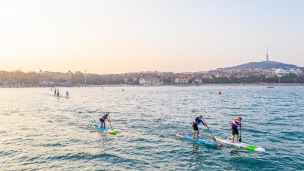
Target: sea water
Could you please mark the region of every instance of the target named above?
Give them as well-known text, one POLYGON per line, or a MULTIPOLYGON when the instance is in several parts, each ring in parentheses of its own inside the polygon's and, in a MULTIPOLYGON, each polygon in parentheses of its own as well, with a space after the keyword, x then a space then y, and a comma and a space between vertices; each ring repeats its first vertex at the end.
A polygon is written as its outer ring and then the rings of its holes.
MULTIPOLYGON (((47 88, 0 88, 0 95, 0 170, 162 170, 274 170, 304 170, 304 130, 303 126, 304 98, 304 87, 298 86, 286 86, 270 88, 263 86, 200 86, 180 87, 176 86, 148 87, 122 87, 102 87, 58 88, 63 96, 68 89, 71 98, 58 98, 53 95, 55 89, 47 88), (214 148, 184 140, 176 137, 177 133, 192 135, 191 121, 200 114, 202 114, 213 135, 223 138, 229 137, 231 133, 230 128, 232 120, 241 115, 243 119, 241 138, 243 142, 263 147, 267 151, 263 153, 252 152, 223 144, 223 148, 214 148), (106 127, 116 129, 117 135, 103 134, 92 129, 90 124, 99 123, 98 119, 105 112, 110 112, 111 124, 106 121, 106 127), (221 96, 217 93, 221 91, 221 96)), ((211 140, 209 131, 200 124, 199 128, 200 132, 199 138, 211 140)))

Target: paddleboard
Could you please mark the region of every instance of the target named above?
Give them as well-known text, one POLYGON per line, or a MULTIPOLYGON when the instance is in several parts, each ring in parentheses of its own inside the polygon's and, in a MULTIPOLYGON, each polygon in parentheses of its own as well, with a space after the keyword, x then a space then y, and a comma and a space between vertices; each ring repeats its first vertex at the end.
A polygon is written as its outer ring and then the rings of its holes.
POLYGON ((237 147, 247 149, 245 150, 260 152, 265 152, 265 149, 261 147, 253 145, 252 145, 245 143, 241 142, 237 143, 236 142, 232 143, 231 140, 219 138, 220 137, 215 137, 217 142, 224 144, 232 145, 237 147))
POLYGON ((194 142, 201 144, 202 144, 214 147, 221 147, 222 145, 216 142, 212 142, 200 139, 195 139, 189 136, 181 134, 176 134, 176 136, 181 138, 184 139, 194 142))
POLYGON ((66 98, 67 99, 71 97, 68 96, 57 96, 55 97, 62 98, 66 98))
POLYGON ((69 96, 60 96, 54 95, 56 96, 52 95, 51 96, 58 98, 66 98, 67 99, 71 97, 69 96))
POLYGON ((113 130, 102 127, 99 126, 101 125, 93 124, 92 123, 92 128, 100 132, 107 133, 114 135, 116 135, 116 130, 113 130))

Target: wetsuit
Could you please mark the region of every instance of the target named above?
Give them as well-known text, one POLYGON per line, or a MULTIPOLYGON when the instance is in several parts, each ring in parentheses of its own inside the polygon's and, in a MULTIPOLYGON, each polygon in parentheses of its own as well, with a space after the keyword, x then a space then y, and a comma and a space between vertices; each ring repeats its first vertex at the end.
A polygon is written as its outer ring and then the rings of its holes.
POLYGON ((233 135, 237 134, 238 136, 238 128, 237 130, 238 126, 242 125, 239 123, 241 122, 236 121, 238 120, 236 118, 232 123, 232 135, 233 135))
POLYGON ((99 120, 102 124, 103 121, 104 123, 105 121, 106 120, 108 115, 104 115, 106 116, 102 116, 99 120))
POLYGON ((192 126, 193 130, 197 130, 196 131, 198 130, 198 126, 197 125, 201 123, 205 126, 207 125, 198 117, 192 122, 192 126))

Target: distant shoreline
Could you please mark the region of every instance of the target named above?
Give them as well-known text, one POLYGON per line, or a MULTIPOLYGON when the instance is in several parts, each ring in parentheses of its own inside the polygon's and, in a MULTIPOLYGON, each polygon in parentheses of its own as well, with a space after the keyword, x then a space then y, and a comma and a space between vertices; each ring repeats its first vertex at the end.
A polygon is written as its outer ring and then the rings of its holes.
POLYGON ((220 86, 224 86, 228 87, 235 86, 260 86, 264 87, 273 86, 271 87, 280 86, 304 86, 304 83, 296 83, 298 84, 292 83, 274 83, 270 84, 266 83, 265 84, 261 83, 263 84, 210 84, 194 85, 190 84, 182 85, 183 84, 177 85, 168 85, 154 86, 150 86, 128 85, 114 85, 96 86, 91 86, 94 87, 170 87, 199 87, 220 86))
MULTIPOLYGON (((174 85, 170 85, 152 86, 154 85, 148 86, 130 85, 92 85, 77 87, 76 86, 72 87, 62 87, 64 86, 54 87, 57 88, 85 88, 98 87, 102 88, 103 87, 123 87, 121 88, 128 87, 210 87, 214 86, 227 87, 233 87, 248 86, 267 87, 271 87, 290 86, 304 86, 304 83, 270 83, 272 84, 264 83, 262 83, 257 84, 206 84, 198 85, 186 84, 174 85)), ((39 86, 27 87, 3 87, 1 86, 0 88, 48 88, 53 89, 53 87, 43 87, 39 86)))

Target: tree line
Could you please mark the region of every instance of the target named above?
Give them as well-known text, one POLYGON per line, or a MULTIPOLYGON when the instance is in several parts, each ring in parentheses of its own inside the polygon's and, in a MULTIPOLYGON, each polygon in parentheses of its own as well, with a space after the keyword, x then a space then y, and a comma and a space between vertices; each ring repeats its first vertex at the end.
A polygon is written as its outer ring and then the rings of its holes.
MULTIPOLYGON (((109 74, 105 75, 93 74, 87 74, 85 78, 84 73, 80 72, 68 74, 56 72, 52 72, 48 74, 42 74, 35 72, 27 72, 27 73, 19 71, 9 72, 2 71, 0 74, 0 85, 3 85, 5 82, 9 84, 14 84, 18 83, 25 84, 39 84, 44 81, 47 82, 71 82, 71 84, 77 84, 98 85, 105 85, 109 84, 114 85, 125 84, 125 78, 136 78, 135 81, 130 81, 133 79, 127 79, 129 84, 135 85, 139 85, 139 81, 138 81, 140 77, 151 76, 159 78, 163 83, 164 85, 168 84, 169 85, 175 84, 175 79, 181 74, 177 73, 166 74, 162 75, 141 73, 135 74, 109 74)), ((267 77, 264 75, 243 77, 239 78, 234 76, 228 78, 226 77, 217 77, 213 76, 210 78, 202 78, 202 74, 194 74, 189 80, 189 84, 201 84, 194 81, 197 78, 201 79, 203 84, 231 84, 270 83, 304 83, 304 76, 297 76, 294 74, 289 74, 285 76, 281 77, 276 76, 272 77, 267 77)))
POLYGON ((252 76, 238 78, 233 76, 229 78, 223 77, 219 77, 217 78, 213 76, 212 78, 204 79, 203 80, 204 83, 225 84, 230 84, 235 83, 240 84, 249 83, 247 84, 254 83, 296 83, 304 83, 304 76, 297 76, 294 74, 287 74, 286 76, 278 77, 279 76, 267 77, 264 75, 256 76, 252 75, 252 76))

